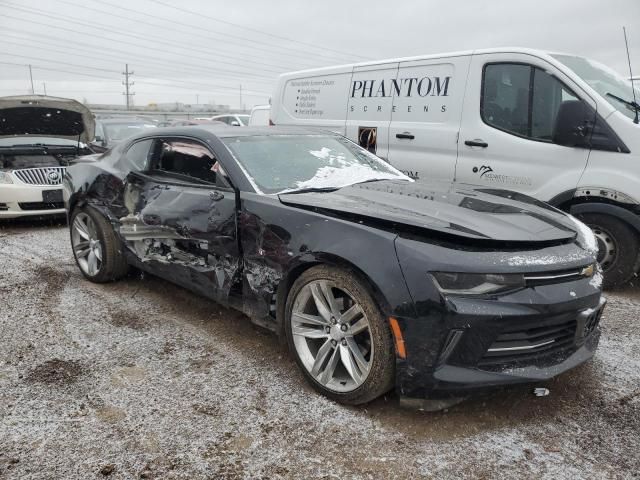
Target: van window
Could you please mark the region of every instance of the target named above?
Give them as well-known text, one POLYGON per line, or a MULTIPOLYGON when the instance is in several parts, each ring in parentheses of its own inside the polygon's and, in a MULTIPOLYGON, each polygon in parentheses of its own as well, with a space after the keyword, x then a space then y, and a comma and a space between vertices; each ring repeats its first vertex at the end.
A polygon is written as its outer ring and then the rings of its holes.
POLYGON ((543 70, 529 65, 508 63, 486 65, 484 70, 481 103, 481 116, 484 122, 491 126, 516 135, 540 141, 551 141, 556 117, 561 104, 566 101, 574 101, 578 100, 574 94, 557 79, 543 70))

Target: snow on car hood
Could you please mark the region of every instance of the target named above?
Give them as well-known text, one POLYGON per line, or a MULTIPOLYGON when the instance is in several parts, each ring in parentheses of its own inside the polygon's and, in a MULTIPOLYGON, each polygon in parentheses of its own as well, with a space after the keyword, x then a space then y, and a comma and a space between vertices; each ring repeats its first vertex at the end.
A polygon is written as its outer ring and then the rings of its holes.
POLYGON ((447 183, 424 184, 385 180, 376 182, 354 185, 330 192, 317 193, 279 194, 280 201, 287 205, 327 212, 339 216, 346 214, 345 219, 369 218, 375 221, 382 221, 400 227, 404 225, 425 230, 436 231, 469 239, 508 242, 567 242, 577 238, 579 229, 569 216, 530 197, 510 191, 498 190, 492 191, 468 188, 462 189, 456 188, 447 183))
POLYGON ((39 137, 60 138, 88 143, 94 138, 95 124, 93 116, 89 109, 81 103, 71 99, 37 95, 0 97, 0 138, 35 136, 39 137))

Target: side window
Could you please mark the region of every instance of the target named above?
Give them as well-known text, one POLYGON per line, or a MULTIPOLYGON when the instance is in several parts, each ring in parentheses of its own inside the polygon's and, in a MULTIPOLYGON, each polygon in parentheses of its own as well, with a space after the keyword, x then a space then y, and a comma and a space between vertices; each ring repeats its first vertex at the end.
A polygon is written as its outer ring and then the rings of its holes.
POLYGON ((533 86, 531 110, 531 130, 529 136, 536 139, 551 141, 554 127, 558 112, 563 102, 575 102, 579 99, 558 80, 541 69, 533 68, 533 86))
POLYGON ((121 164, 135 171, 143 171, 147 169, 151 144, 154 141, 151 139, 139 141, 130 146, 126 153, 121 159, 121 164))
POLYGON ((518 64, 490 64, 485 67, 483 79, 483 87, 481 107, 481 114, 485 123, 502 130, 523 136, 527 136, 528 124, 528 102, 530 83, 531 67, 518 64))
POLYGON ((220 164, 209 149, 199 142, 188 139, 159 139, 154 149, 154 159, 155 169, 164 172, 176 174, 184 178, 193 179, 212 184, 224 188, 231 187, 226 179, 226 173, 220 164))
POLYGON ((489 64, 484 67, 481 107, 481 116, 484 122, 493 127, 520 136, 536 140, 551 142, 557 114, 563 102, 575 102, 579 99, 557 79, 543 70, 529 65, 506 63, 501 64, 489 64))

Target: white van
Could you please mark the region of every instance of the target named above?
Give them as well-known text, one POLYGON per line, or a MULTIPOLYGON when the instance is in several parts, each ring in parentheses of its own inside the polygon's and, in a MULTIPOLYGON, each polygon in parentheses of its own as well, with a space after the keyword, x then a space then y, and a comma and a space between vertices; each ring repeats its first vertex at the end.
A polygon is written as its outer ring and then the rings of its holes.
POLYGON ((251 111, 250 116, 248 123, 248 126, 268 126, 270 123, 270 105, 259 105, 253 107, 251 111))
POLYGON ((630 82, 607 67, 585 58, 521 48, 503 48, 370 62, 289 73, 280 76, 273 98, 271 118, 275 124, 319 127, 342 133, 418 180, 443 180, 522 192, 574 214, 592 227, 600 245, 599 260, 605 271, 605 286, 615 286, 627 281, 639 270, 640 198, 640 125, 634 122, 638 105, 634 102, 630 82))

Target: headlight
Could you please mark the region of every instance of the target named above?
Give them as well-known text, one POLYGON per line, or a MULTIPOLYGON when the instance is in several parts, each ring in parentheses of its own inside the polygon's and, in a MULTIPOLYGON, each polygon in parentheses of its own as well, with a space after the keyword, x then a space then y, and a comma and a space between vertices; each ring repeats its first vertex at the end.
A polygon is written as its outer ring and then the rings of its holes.
POLYGON ((12 184, 13 182, 9 172, 0 172, 0 184, 12 184))
POLYGON ((432 274, 440 291, 448 294, 471 295, 479 295, 521 288, 525 286, 524 276, 521 274, 486 274, 464 273, 434 272, 432 274))

